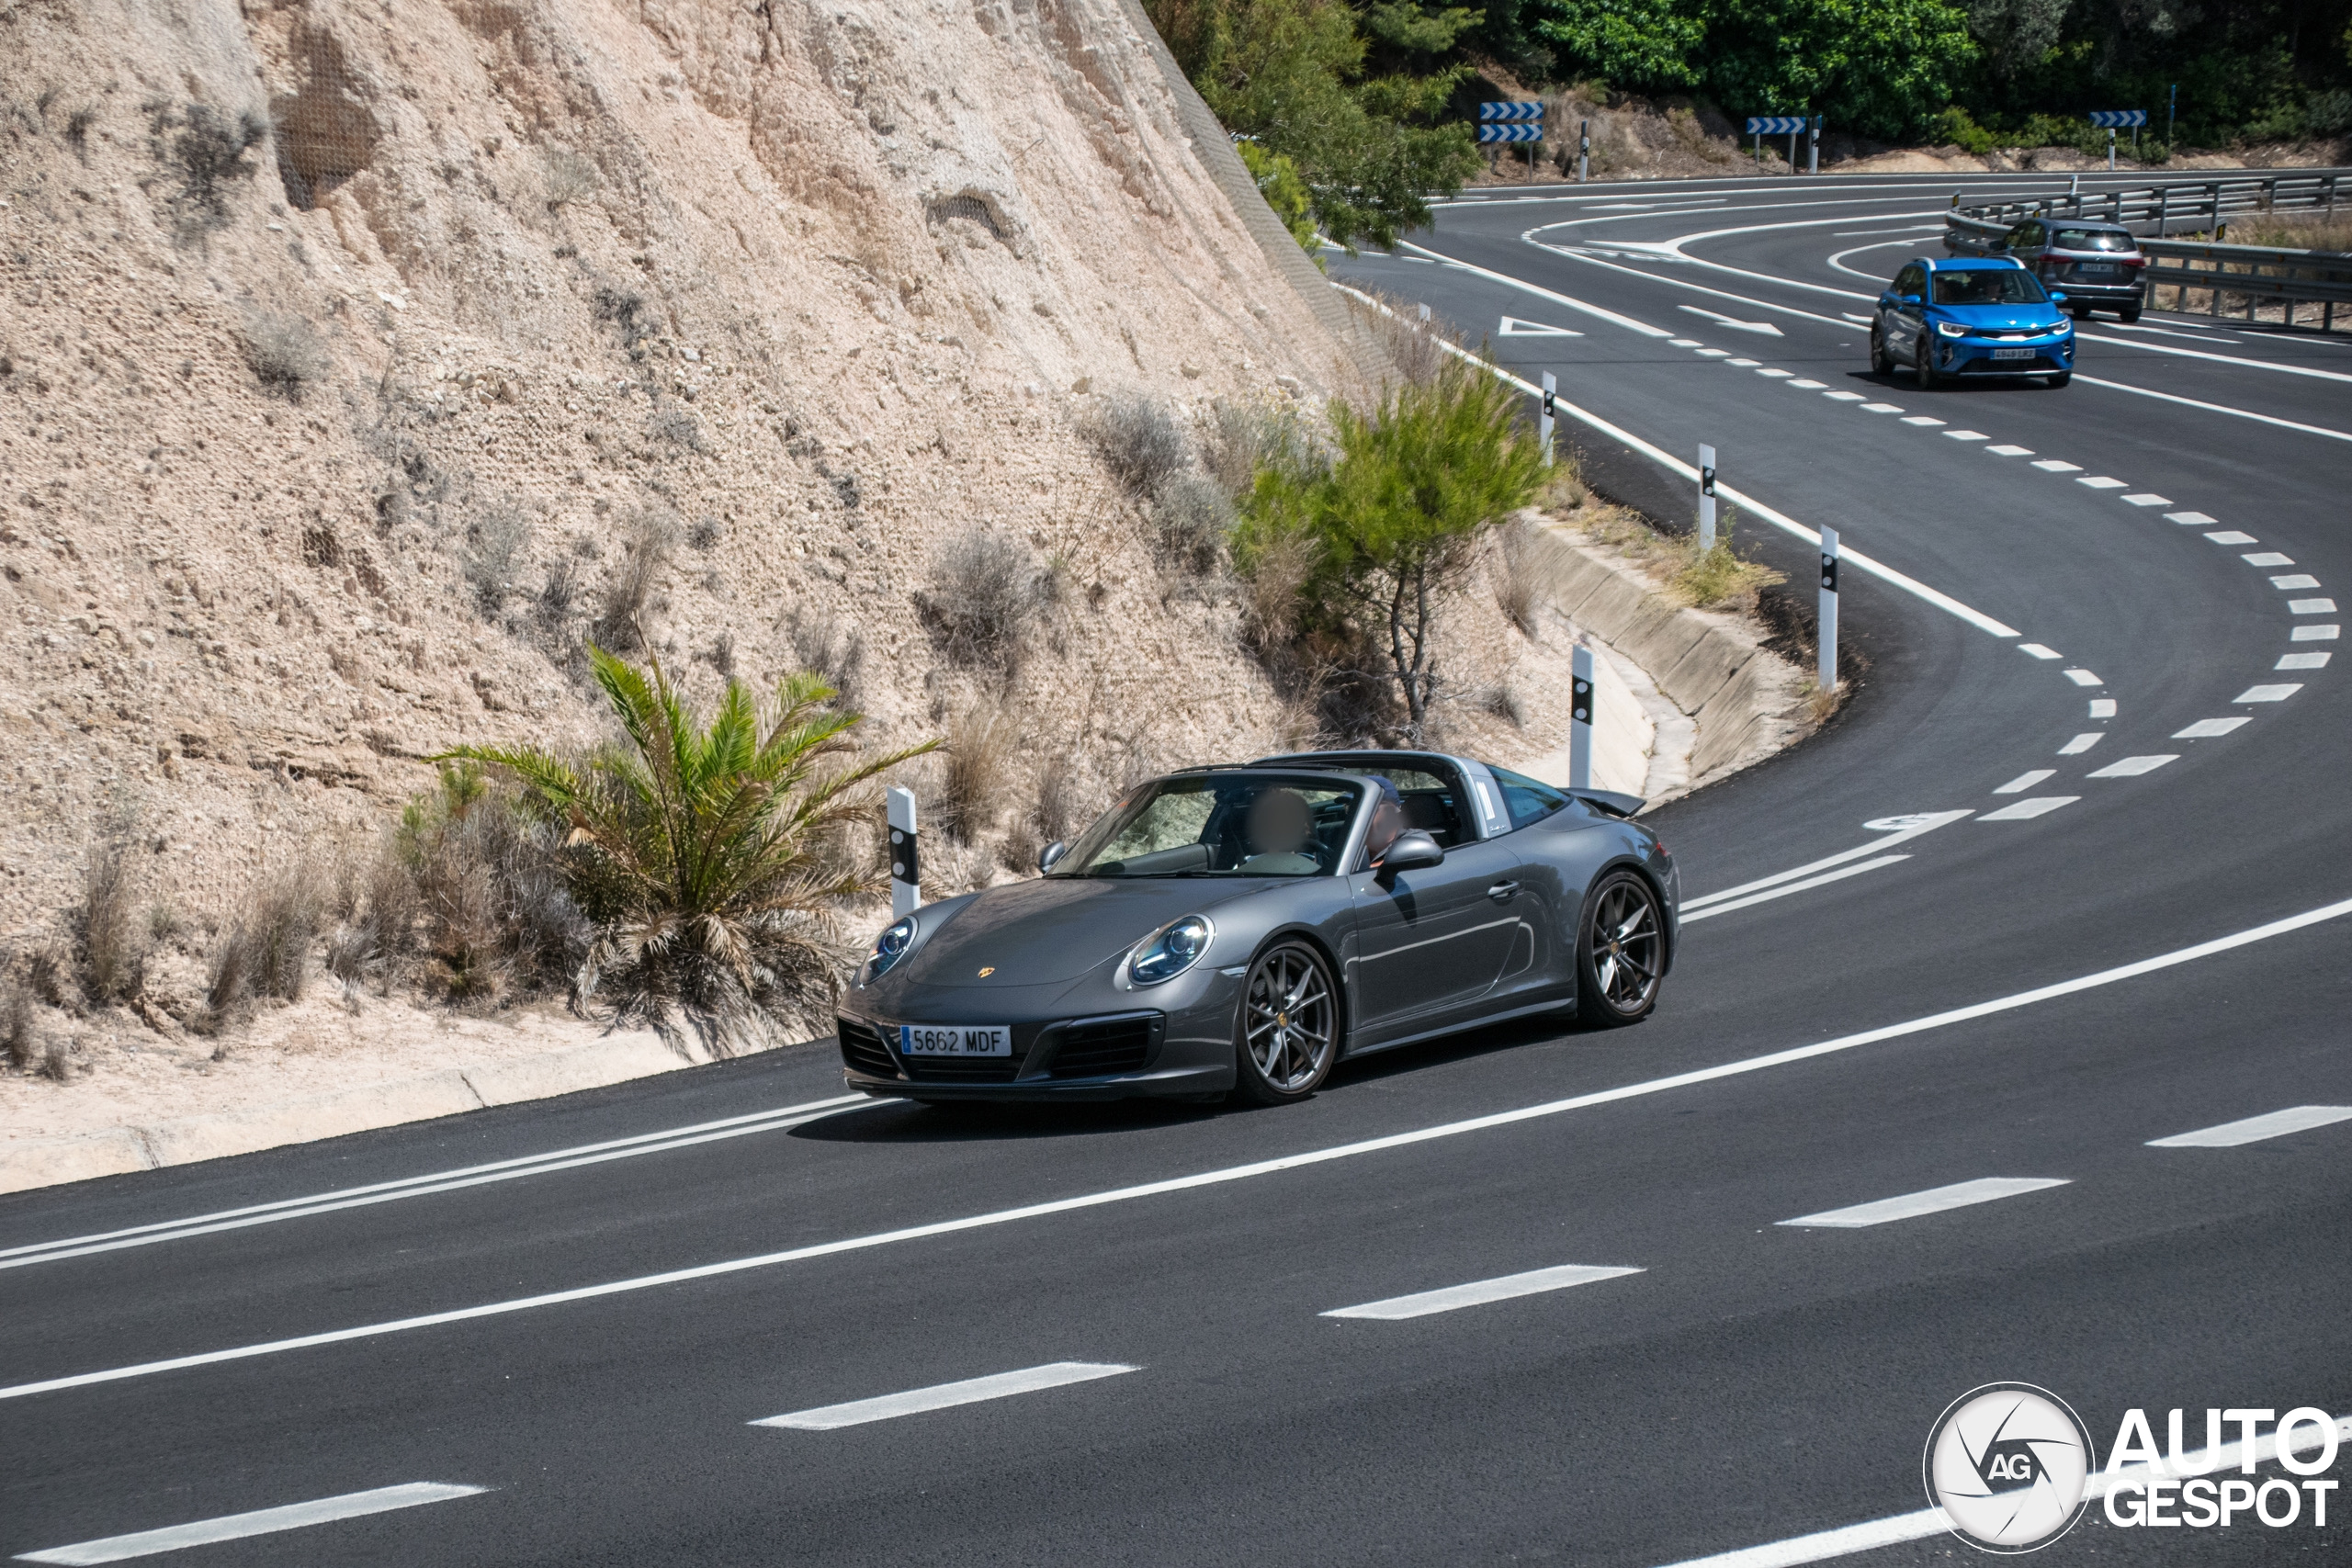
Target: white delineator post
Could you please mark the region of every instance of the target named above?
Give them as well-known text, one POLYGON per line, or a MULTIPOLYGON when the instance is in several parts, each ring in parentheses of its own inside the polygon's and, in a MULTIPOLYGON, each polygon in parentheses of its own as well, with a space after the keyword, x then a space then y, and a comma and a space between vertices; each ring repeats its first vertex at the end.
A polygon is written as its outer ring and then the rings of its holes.
POLYGON ((1833 527, 1821 528, 1821 581, 1818 615, 1818 688, 1824 692, 1834 692, 1838 684, 1837 654, 1838 536, 1833 527))
POLYGON ((1807 172, 1810 176, 1818 174, 1818 152, 1822 123, 1822 117, 1815 116, 1808 131, 1808 161, 1807 172))
POLYGON ((1555 405, 1556 388, 1555 376, 1546 371, 1542 377, 1542 397, 1539 422, 1539 442, 1543 461, 1547 466, 1552 465, 1554 455, 1555 405))
POLYGON ((1588 177, 1589 166, 1589 120, 1580 121, 1577 176, 1578 183, 1585 183, 1588 177))
POLYGON ((1569 787, 1576 790, 1591 788, 1592 729, 1595 708, 1593 653, 1589 647, 1579 643, 1572 651, 1572 705, 1570 736, 1569 787))
POLYGON ((1716 540, 1716 516, 1715 501, 1716 453, 1713 446, 1702 444, 1700 447, 1701 492, 1699 505, 1699 541, 1702 553, 1713 550, 1716 540))
POLYGON ((919 851, 915 798, 910 790, 896 786, 886 791, 893 919, 899 919, 914 911, 921 904, 919 851))

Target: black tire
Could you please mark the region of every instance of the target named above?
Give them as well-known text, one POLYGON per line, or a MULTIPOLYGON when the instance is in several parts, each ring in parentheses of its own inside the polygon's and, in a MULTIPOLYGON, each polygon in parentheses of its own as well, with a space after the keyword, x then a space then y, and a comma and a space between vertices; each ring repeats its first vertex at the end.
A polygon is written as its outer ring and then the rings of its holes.
POLYGON ((1932 390, 1938 387, 1939 379, 1932 363, 1931 344, 1927 335, 1923 334, 1916 341, 1914 367, 1917 385, 1923 390, 1932 390))
POLYGON ((2121 308, 2119 313, 2119 318, 2121 322, 2128 324, 2136 322, 2141 319, 2143 306, 2136 302, 2121 308))
POLYGON ((1649 883, 1636 873, 1622 870, 1604 876, 1587 898, 1577 934, 1577 1019, 1599 1028, 1622 1027, 1645 1019, 1656 1005, 1665 958, 1665 942, 1659 901, 1649 883))
POLYGON ((2092 315, 2091 308, 2087 306, 2076 306, 2069 305, 2067 313, 2075 320, 2078 321, 2090 320, 2092 315))
POLYGON ((1341 994, 1323 956, 1309 944, 1294 941, 1275 943, 1253 960, 1245 981, 1236 1024, 1236 1099, 1263 1107, 1293 1103, 1311 1097, 1328 1077, 1338 1054, 1342 1015, 1341 994))
POLYGON ((2043 384, 2046 388, 2052 389, 2064 389, 2071 382, 2071 371, 2052 373, 2045 378, 2043 384))
POLYGON ((1893 375, 1896 367, 1884 343, 1882 326, 1874 321, 1870 329, 1870 343, 1871 363, 1873 373, 1883 377, 1893 375))

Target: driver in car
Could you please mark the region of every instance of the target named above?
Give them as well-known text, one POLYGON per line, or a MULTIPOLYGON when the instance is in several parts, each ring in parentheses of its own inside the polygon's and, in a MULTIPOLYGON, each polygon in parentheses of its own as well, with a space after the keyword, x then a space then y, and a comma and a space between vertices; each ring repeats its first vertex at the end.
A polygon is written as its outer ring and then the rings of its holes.
POLYGON ((1313 852, 1313 814, 1305 798, 1294 791, 1277 787, 1263 792, 1250 807, 1245 831, 1250 855, 1236 869, 1244 874, 1280 875, 1313 874, 1321 869, 1320 862, 1313 852))
POLYGON ((1372 781, 1379 789, 1379 796, 1366 835, 1365 844, 1369 866, 1377 869, 1397 837, 1407 830, 1408 823, 1401 795, 1393 781, 1382 775, 1374 775, 1372 781))

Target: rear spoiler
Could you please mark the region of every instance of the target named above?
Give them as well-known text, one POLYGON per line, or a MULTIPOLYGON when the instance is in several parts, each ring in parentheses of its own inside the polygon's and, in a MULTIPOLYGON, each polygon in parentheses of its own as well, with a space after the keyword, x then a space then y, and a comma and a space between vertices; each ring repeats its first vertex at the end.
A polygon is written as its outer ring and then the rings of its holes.
POLYGON ((1617 792, 1588 788, 1571 788, 1566 792, 1573 797, 1609 815, 1622 818, 1631 818, 1646 805, 1645 798, 1617 792))

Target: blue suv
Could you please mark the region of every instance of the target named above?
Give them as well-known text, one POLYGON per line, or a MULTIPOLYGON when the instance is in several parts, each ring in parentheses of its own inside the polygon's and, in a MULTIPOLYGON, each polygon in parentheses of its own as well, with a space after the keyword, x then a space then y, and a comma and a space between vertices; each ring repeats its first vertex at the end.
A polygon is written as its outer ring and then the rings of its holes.
POLYGON ((1918 259, 1905 265, 1881 298, 1870 329, 1871 365, 1876 373, 1891 376, 1899 363, 1910 365, 1921 388, 1931 389, 1950 379, 1988 377, 2041 377, 2051 388, 2065 387, 2072 375, 2075 348, 2074 325, 2062 310, 2067 296, 2048 291, 2019 262, 2007 258, 1918 259))

